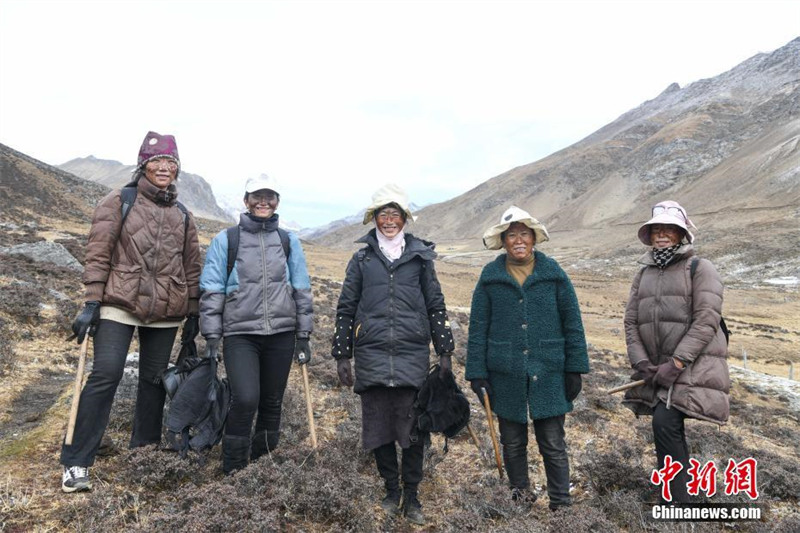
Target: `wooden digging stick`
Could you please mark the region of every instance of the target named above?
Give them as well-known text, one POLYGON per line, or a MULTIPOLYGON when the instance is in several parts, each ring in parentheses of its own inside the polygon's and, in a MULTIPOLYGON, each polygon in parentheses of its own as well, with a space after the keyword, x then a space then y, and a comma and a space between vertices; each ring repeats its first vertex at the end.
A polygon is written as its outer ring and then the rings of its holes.
POLYGON ((77 372, 74 386, 74 390, 65 442, 66 445, 71 445, 73 440, 74 432, 78 411, 83 382, 83 377, 85 366, 88 344, 89 336, 87 332, 81 348, 77 372))
POLYGON ((467 424, 467 429, 470 436, 473 442, 478 450, 480 455, 482 459, 485 463, 489 464, 489 462, 483 450, 482 450, 476 435, 471 427, 471 425, 467 424))
POLYGON ((317 442, 314 417, 308 375, 306 364, 302 364, 301 367, 303 377, 305 397, 306 399, 307 412, 312 448, 317 450, 317 442))
POLYGON ((492 418, 490 402, 488 395, 485 388, 481 388, 487 417, 487 421, 492 441, 497 465, 500 478, 503 478, 503 470, 499 447, 492 418))
POLYGON ((623 391, 640 386, 645 385, 645 380, 640 380, 632 382, 607 390, 605 394, 612 394, 623 391))

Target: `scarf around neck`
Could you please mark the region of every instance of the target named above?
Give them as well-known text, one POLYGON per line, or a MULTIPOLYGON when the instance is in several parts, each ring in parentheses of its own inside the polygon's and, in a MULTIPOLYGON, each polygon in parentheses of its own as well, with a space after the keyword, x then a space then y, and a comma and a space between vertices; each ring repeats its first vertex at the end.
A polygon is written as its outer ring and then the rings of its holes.
POLYGON ((394 237, 390 239, 383 234, 380 230, 376 228, 376 235, 381 252, 391 261, 394 261, 401 256, 405 247, 405 235, 403 229, 394 237))
POLYGON ((681 247, 681 243, 677 243, 676 245, 666 248, 661 249, 653 248, 652 253, 654 262, 658 268, 663 270, 672 260, 677 250, 681 247))

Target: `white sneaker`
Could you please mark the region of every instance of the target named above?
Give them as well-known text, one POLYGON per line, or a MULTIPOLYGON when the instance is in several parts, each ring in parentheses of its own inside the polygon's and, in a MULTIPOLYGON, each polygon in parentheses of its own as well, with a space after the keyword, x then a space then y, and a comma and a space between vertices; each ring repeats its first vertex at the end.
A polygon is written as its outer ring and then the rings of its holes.
POLYGON ((74 466, 68 467, 65 466, 63 471, 62 480, 62 490, 67 493, 79 491, 87 491, 92 488, 92 484, 89 478, 89 467, 74 466))

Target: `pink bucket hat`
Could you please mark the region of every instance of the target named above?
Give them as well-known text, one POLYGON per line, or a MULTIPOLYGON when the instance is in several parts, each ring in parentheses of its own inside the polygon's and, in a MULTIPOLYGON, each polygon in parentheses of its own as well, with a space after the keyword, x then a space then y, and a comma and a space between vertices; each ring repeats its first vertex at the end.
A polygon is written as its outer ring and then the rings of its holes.
POLYGON ((696 226, 690 220, 686 211, 681 205, 674 201, 661 201, 652 208, 652 218, 646 222, 639 228, 638 233, 639 240, 644 244, 648 246, 652 246, 650 235, 650 225, 659 224, 668 224, 675 225, 681 228, 685 231, 688 242, 693 243, 694 238, 693 234, 689 231, 689 227, 696 229, 696 226))
POLYGON ((152 159, 159 157, 167 157, 174 160, 179 166, 176 176, 180 173, 180 162, 175 137, 171 135, 162 135, 149 130, 143 141, 139 151, 137 163, 137 168, 143 168, 146 163, 152 159))

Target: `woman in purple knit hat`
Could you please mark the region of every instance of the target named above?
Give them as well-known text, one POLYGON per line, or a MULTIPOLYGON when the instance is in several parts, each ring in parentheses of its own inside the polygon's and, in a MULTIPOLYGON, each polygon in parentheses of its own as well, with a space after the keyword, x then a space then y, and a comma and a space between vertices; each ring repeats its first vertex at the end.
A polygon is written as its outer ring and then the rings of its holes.
POLYGON ((177 330, 185 318, 183 338, 194 338, 199 331, 198 318, 199 279, 201 268, 197 231, 193 217, 177 200, 176 180, 181 168, 175 137, 151 132, 146 135, 140 149, 132 182, 101 200, 94 213, 86 250, 83 280, 85 287, 85 306, 72 323, 72 330, 80 345, 87 335, 94 338, 94 359, 91 373, 82 392, 72 444, 62 446, 60 462, 63 466, 62 491, 67 492, 90 490, 92 485, 89 475, 108 422, 114 395, 123 374, 126 358, 134 330, 138 329, 140 359, 137 397, 130 448, 160 443, 165 391, 156 378, 167 368, 177 330))

